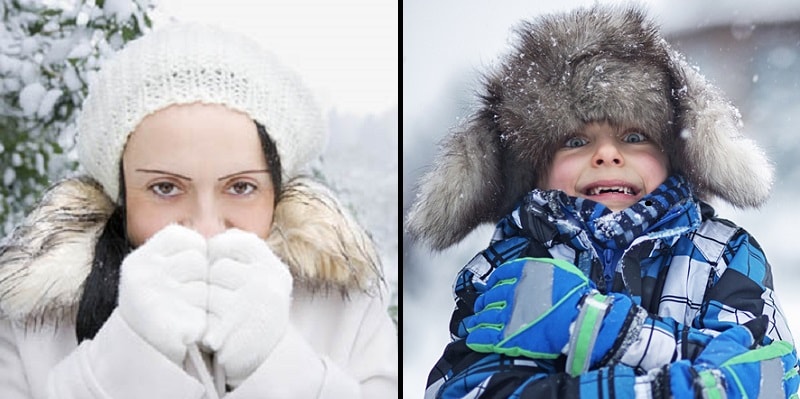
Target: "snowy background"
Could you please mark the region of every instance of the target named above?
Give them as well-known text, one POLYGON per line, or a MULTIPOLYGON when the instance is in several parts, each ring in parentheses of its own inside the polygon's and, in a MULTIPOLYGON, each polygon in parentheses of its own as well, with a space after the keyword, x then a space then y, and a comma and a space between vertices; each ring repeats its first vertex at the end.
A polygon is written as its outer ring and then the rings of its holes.
MULTIPOLYGON (((797 197, 800 192, 800 93, 800 3, 793 1, 750 1, 702 2, 687 0, 653 0, 643 3, 676 48, 684 52, 708 79, 718 85, 739 108, 743 116, 746 134, 756 139, 776 162, 777 178, 772 197, 762 209, 744 211, 733 209, 721 203, 714 204, 719 214, 736 222, 752 233, 763 247, 773 268, 775 289, 795 336, 800 337, 800 267, 798 228, 800 218, 797 197)), ((512 27, 522 19, 549 12, 567 10, 580 5, 592 5, 594 1, 565 0, 544 2, 521 0, 497 2, 486 0, 403 0, 403 216, 411 204, 417 179, 430 164, 441 138, 468 115, 474 105, 479 73, 493 66, 509 48, 512 27)), ((404 237, 403 266, 403 298, 401 319, 403 344, 403 398, 419 398, 423 395, 427 374, 449 341, 448 324, 453 305, 451 294, 452 281, 460 267, 488 243, 492 227, 484 226, 447 251, 435 253, 411 244, 404 237)))

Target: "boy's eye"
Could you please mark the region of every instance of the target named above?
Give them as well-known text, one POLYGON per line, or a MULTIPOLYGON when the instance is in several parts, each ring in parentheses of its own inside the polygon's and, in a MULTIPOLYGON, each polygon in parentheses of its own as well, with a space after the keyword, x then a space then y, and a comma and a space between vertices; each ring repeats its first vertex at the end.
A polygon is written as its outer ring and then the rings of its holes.
POLYGON ((565 142, 564 146, 568 148, 575 148, 583 146, 587 144, 589 142, 585 139, 580 137, 572 137, 565 142))
POLYGON ((171 197, 180 194, 180 190, 175 184, 168 182, 159 182, 149 186, 149 189, 157 195, 164 197, 171 197))
POLYGON ((256 190, 256 185, 246 182, 236 182, 229 186, 227 191, 231 194, 238 195, 246 195, 251 193, 256 190))
POLYGON ((628 132, 630 133, 626 133, 623 137, 623 141, 627 143, 638 143, 642 142, 647 141, 647 135, 646 137, 643 133, 635 132, 628 132))

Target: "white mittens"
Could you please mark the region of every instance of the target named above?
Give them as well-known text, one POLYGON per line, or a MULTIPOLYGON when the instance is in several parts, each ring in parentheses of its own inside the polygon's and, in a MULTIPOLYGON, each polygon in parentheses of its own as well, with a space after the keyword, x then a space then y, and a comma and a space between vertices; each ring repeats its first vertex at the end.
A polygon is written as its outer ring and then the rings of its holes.
POLYGON ((146 341, 177 364, 181 364, 186 353, 187 345, 200 340, 206 330, 208 289, 207 278, 208 266, 206 240, 195 231, 174 224, 160 231, 125 258, 121 266, 118 306, 120 314, 130 327, 146 341))
POLYGON ((254 234, 232 229, 208 240, 208 257, 210 264, 208 276, 208 328, 201 342, 216 353, 216 360, 224 368, 229 386, 236 387, 264 362, 284 334, 288 325, 292 278, 287 267, 276 257, 263 240, 254 234))
POLYGON ((118 311, 131 328, 146 341, 178 365, 182 364, 189 344, 200 343, 215 353, 216 360, 226 373, 228 385, 236 387, 264 362, 285 332, 289 322, 292 280, 289 270, 271 251, 264 240, 254 234, 232 229, 207 240, 196 232, 182 226, 172 225, 163 229, 134 251, 122 262, 118 311))

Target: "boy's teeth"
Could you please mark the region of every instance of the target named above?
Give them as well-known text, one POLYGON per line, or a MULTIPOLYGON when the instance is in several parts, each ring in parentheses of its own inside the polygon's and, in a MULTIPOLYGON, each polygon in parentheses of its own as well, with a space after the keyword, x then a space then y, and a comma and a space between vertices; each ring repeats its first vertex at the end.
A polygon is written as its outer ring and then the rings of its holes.
POLYGON ((633 195, 632 191, 629 187, 619 186, 614 186, 610 187, 595 187, 590 190, 589 195, 598 195, 605 192, 616 192, 623 193, 629 195, 633 195))

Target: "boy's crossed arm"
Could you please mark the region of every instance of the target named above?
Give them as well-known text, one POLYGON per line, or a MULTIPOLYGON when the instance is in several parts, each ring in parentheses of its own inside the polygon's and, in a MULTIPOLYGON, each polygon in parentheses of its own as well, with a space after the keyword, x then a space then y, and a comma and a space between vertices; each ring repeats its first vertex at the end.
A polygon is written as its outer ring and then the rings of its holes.
POLYGON ((478 393, 483 397, 649 397, 788 397, 796 392, 800 381, 796 371, 796 354, 790 342, 763 340, 767 322, 766 316, 756 318, 744 325, 735 325, 715 338, 692 328, 683 328, 677 323, 668 341, 664 339, 669 324, 650 316, 623 294, 601 295, 578 269, 563 260, 522 258, 498 267, 474 301, 474 314, 455 321, 460 326, 463 340, 450 345, 437 369, 451 367, 442 374, 449 376, 430 386, 427 395, 441 397, 460 397, 478 393), (469 365, 459 360, 458 352, 469 365), (692 345, 696 350, 685 350, 692 345))

